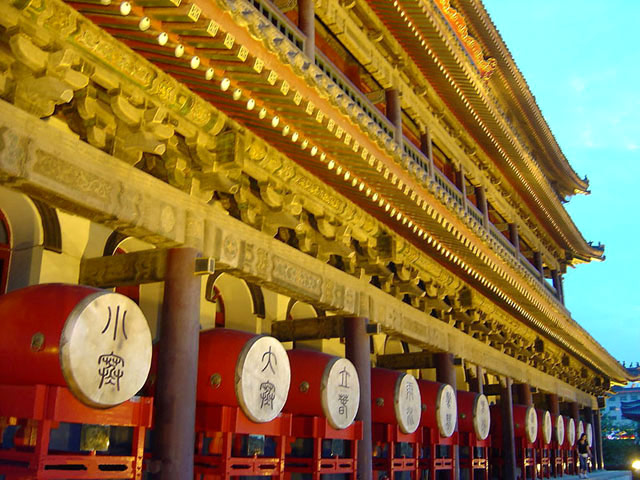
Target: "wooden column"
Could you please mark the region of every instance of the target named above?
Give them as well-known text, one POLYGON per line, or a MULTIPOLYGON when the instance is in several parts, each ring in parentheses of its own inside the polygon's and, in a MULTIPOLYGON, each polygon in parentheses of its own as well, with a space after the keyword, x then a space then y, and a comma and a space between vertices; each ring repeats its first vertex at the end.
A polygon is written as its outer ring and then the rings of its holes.
POLYGON ((534 252, 534 265, 536 268, 540 273, 540 277, 541 281, 544 281, 544 272, 543 261, 541 252, 534 252))
POLYGON ((298 0, 298 26, 300 30, 306 37, 304 47, 304 52, 306 56, 313 60, 315 59, 315 17, 314 0, 298 0))
MULTIPOLYGON (((436 382, 445 383, 451 385, 456 392, 457 390, 457 380, 454 362, 454 355, 449 353, 438 353, 434 355, 434 360, 436 371, 436 382)), ((453 480, 456 480, 460 478, 460 470, 459 449, 459 445, 455 445, 451 448, 453 449, 454 465, 453 480)))
POLYGON ((475 194, 479 210, 482 212, 484 219, 484 225, 488 230, 490 223, 488 211, 488 205, 485 190, 483 186, 476 186, 475 189, 475 194))
POLYGON ((363 439, 358 442, 357 475, 359 480, 369 480, 373 477, 372 464, 372 431, 371 408, 371 381, 370 342, 366 327, 367 319, 360 317, 344 318, 345 350, 346 356, 354 365, 357 371, 360 384, 360 401, 356 420, 362 421, 363 433, 363 439))
MULTIPOLYGON (((593 443, 591 449, 592 462, 595 468, 597 468, 596 461, 598 455, 597 448, 596 435, 596 431, 594 423, 594 417, 592 408, 587 406, 583 408, 583 414, 586 422, 591 424, 593 437, 593 443)), ((585 427, 585 434, 586 432, 586 425, 585 427)))
POLYGON ((515 385, 519 404, 529 406, 533 406, 533 399, 530 386, 529 384, 522 383, 515 385))
MULTIPOLYGON (((579 404, 576 402, 570 402, 569 405, 570 417, 574 419, 576 430, 578 426, 579 418, 579 404)), ((576 442, 578 440, 577 436, 576 438, 576 442)), ((577 430, 576 431, 576 436, 577 434, 577 430)))
POLYGON ((516 253, 516 257, 519 257, 520 250, 519 245, 519 237, 517 224, 513 223, 509 223, 508 225, 509 229, 509 233, 511 241, 515 248, 516 253))
POLYGON ((431 135, 428 129, 421 135, 421 150, 429 160, 429 175, 432 179, 435 174, 435 167, 433 161, 433 148, 431 135))
POLYGON ((385 90, 386 108, 386 116, 395 128, 394 138, 398 143, 402 144, 402 124, 401 105, 401 101, 398 89, 393 88, 385 90))
POLYGON ((469 373, 471 377, 468 382, 469 386, 469 391, 477 393, 483 393, 484 388, 483 381, 484 370, 481 366, 477 366, 469 373))
POLYGON ((553 286, 556 290, 556 296, 558 300, 562 301, 562 295, 560 281, 560 276, 558 271, 556 270, 552 270, 551 273, 553 286))
POLYGON ((507 377, 502 387, 500 399, 500 404, 502 420, 503 433, 503 451, 504 463, 503 480, 516 480, 516 458, 515 439, 513 413, 512 384, 512 380, 507 377))
POLYGON ((477 387, 476 392, 482 394, 484 393, 484 368, 479 365, 477 367, 476 365, 477 381, 477 387))
POLYGON ((162 312, 160 323, 160 347, 158 351, 158 368, 156 390, 154 401, 155 410, 153 455, 157 478, 161 480, 193 480, 195 433, 196 384, 198 363, 198 350, 200 327, 200 290, 201 280, 195 273, 196 250, 192 248, 176 248, 168 251, 162 312))
POLYGON ((595 411, 594 419, 595 423, 594 430, 595 441, 597 445, 597 449, 596 458, 597 468, 604 470, 605 466, 604 464, 602 444, 601 418, 601 413, 599 409, 595 411))
POLYGON ((457 186, 462 194, 462 199, 464 211, 466 212, 466 205, 468 201, 467 197, 466 188, 466 184, 464 171, 464 167, 460 164, 460 170, 456 170, 456 180, 457 186))
POLYGON ((563 284, 563 278, 561 273, 558 273, 558 284, 559 288, 558 293, 559 291, 559 297, 560 301, 564 304, 565 302, 563 284))
POLYGON ((557 394, 548 394, 547 397, 547 401, 549 406, 549 410, 551 414, 551 415, 556 416, 560 414, 560 410, 559 399, 557 394))

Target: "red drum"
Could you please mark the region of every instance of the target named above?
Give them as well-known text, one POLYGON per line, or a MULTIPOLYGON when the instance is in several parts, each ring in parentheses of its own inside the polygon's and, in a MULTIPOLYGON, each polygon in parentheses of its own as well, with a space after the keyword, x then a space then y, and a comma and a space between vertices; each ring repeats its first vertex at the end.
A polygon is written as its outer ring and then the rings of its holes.
POLYGON ((422 405, 419 386, 416 379, 412 375, 396 371, 377 368, 372 368, 371 373, 372 411, 372 422, 379 423, 397 425, 403 433, 408 434, 415 432, 420 423, 422 405))
POLYGON ((538 436, 539 427, 537 414, 535 408, 532 406, 513 405, 514 423, 514 431, 516 437, 524 437, 530 443, 534 443, 538 436))
POLYGON ((420 425, 433 429, 437 429, 441 437, 446 438, 451 437, 455 431, 457 419, 457 408, 456 393, 451 385, 423 380, 419 380, 418 384, 423 405, 420 425))
POLYGON ((461 391, 457 391, 458 419, 458 431, 466 433, 474 433, 478 440, 486 440, 490 433, 491 421, 490 408, 486 395, 472 392, 461 391))
POLYGON ((360 396, 360 389, 358 377, 355 367, 348 359, 333 356, 318 352, 307 350, 289 350, 288 354, 291 367, 291 381, 292 387, 289 391, 288 398, 283 410, 294 415, 317 416, 326 418, 331 426, 336 429, 344 429, 351 425, 355 418, 358 408, 360 396))
POLYGON ((576 430, 575 421, 573 418, 569 418, 565 425, 566 427, 566 432, 567 442, 569 447, 573 447, 575 445, 576 439, 576 430))
POLYGON ((145 383, 151 363, 152 341, 148 324, 141 310, 131 299, 119 294, 79 285, 45 284, 28 287, 0 296, 0 326, 2 333, 0 340, 0 384, 15 385, 37 385, 67 386, 77 399, 91 407, 106 408, 120 404, 135 395, 145 383))
POLYGON ((278 416, 286 401, 289 390, 291 375, 289 360, 286 351, 280 342, 273 337, 256 335, 239 331, 217 328, 200 334, 197 394, 198 402, 216 405, 239 406, 248 418, 257 423, 269 422, 278 416))
POLYGON ((558 415, 553 419, 554 427, 554 439, 558 447, 562 446, 565 440, 565 420, 562 415, 558 415))
MULTIPOLYGON (((538 421, 535 408, 531 406, 513 405, 514 432, 515 438, 523 438, 529 443, 533 443, 536 441, 538 432, 538 421)), ((492 442, 495 440, 496 445, 501 444, 502 434, 502 421, 500 407, 496 405, 490 408, 491 414, 491 430, 493 435, 492 442)))
POLYGON ((542 446, 546 446, 550 444, 553 438, 552 434, 553 432, 553 427, 551 415, 549 411, 545 410, 537 410, 537 421, 541 431, 540 440, 542 446))

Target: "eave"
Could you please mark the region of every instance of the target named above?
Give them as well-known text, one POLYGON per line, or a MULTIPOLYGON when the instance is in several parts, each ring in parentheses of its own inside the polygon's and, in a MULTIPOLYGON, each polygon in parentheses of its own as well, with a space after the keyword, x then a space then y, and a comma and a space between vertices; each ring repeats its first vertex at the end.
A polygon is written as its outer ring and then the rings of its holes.
POLYGON ((569 252, 598 259, 602 256, 602 252, 592 248, 585 240, 565 210, 543 170, 520 137, 520 131, 506 121, 502 107, 494 97, 490 84, 486 82, 460 41, 449 22, 440 12, 434 1, 412 0, 399 0, 392 2, 377 0, 369 4, 409 55, 459 121, 489 157, 496 162, 501 172, 527 205, 538 221, 553 238, 569 252))

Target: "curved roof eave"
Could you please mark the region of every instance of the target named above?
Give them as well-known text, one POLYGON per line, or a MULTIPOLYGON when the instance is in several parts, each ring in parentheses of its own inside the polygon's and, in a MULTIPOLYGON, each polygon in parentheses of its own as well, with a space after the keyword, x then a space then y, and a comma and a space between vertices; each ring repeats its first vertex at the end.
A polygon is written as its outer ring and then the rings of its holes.
POLYGON ((475 33, 481 37, 483 43, 488 49, 498 62, 498 68, 507 83, 514 93, 514 99, 522 110, 524 115, 533 125, 541 140, 540 145, 546 153, 540 160, 545 169, 550 172, 556 172, 561 175, 553 177, 557 180, 562 180, 562 193, 568 195, 583 194, 588 193, 589 181, 585 178, 581 178, 570 164, 559 146, 536 101, 526 80, 519 69, 514 59, 481 0, 472 0, 468 2, 461 2, 459 6, 465 13, 466 18, 474 27, 475 33))

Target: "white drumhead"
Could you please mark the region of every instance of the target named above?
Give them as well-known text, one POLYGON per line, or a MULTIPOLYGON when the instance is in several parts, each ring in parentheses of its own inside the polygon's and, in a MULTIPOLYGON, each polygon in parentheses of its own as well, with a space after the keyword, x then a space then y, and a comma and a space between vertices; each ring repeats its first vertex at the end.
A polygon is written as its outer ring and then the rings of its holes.
POLYGON ((340 429, 346 428, 352 424, 356 416, 359 404, 360 394, 360 388, 356 368, 348 359, 342 358, 336 358, 327 364, 323 376, 321 390, 321 397, 323 410, 328 421, 333 428, 340 429))
POLYGON ((257 336, 248 341, 243 348, 236 363, 235 382, 236 396, 243 411, 253 422, 262 423, 271 421, 280 413, 286 401, 289 391, 291 376, 289 359, 285 349, 277 339, 269 336, 257 336))
POLYGON ((476 436, 480 440, 484 440, 489 436, 491 423, 489 403, 486 396, 483 394, 478 394, 474 402, 473 411, 473 424, 476 436))
POLYGON ((457 419, 457 401, 455 391, 451 385, 447 384, 442 384, 439 389, 437 396, 436 407, 436 416, 438 427, 440 434, 443 438, 449 438, 455 431, 457 419))
POLYGON ((411 374, 402 374, 396 382, 394 406, 397 420, 401 431, 408 434, 416 431, 420 422, 421 414, 421 397, 417 381, 411 374))
POLYGON ((542 418, 542 427, 543 439, 545 445, 551 443, 553 429, 551 415, 549 411, 544 411, 542 418))
POLYGON ((578 441, 582 435, 585 431, 584 426, 584 424, 582 420, 581 419, 578 423, 577 436, 578 441))
POLYGON ((112 407, 130 399, 141 389, 147 378, 151 363, 152 351, 152 339, 147 320, 138 306, 129 298, 120 294, 105 291, 91 294, 78 303, 70 314, 63 328, 60 341, 60 364, 64 377, 72 392, 80 401, 93 407, 104 408, 112 407))
POLYGON ((576 433, 575 422, 573 418, 569 418, 568 424, 567 427, 567 436, 569 443, 570 447, 575 445, 576 437, 576 433))
POLYGON ((587 422, 586 427, 586 431, 588 444, 591 448, 592 445, 593 439, 593 429, 591 424, 587 422))
POLYGON ((525 429, 527 438, 530 443, 534 443, 536 441, 538 432, 538 422, 536 410, 532 405, 527 408, 525 419, 525 429))
POLYGON ((565 425, 564 418, 561 414, 556 417, 556 440, 558 444, 558 445, 562 445, 564 441, 565 437, 565 425))

